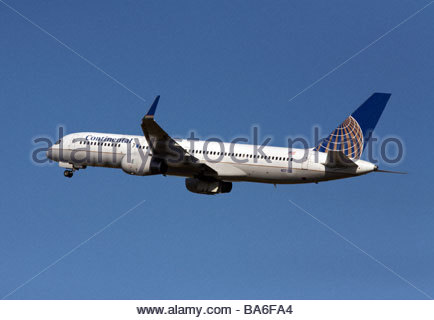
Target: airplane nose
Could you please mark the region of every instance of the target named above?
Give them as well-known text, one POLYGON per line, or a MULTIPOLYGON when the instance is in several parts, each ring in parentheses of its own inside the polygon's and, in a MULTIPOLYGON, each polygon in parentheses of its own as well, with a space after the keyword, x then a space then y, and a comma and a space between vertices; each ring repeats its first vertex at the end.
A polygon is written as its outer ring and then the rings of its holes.
POLYGON ((52 160, 52 147, 49 147, 47 151, 46 152, 46 157, 51 160, 52 160))

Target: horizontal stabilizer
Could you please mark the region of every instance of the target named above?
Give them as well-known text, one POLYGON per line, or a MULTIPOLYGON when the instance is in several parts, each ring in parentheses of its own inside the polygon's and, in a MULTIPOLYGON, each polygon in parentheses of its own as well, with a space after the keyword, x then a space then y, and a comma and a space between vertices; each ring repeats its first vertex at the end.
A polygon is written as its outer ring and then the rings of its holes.
POLYGON ((356 164, 341 151, 328 151, 326 161, 327 162, 323 163, 326 167, 331 168, 348 168, 357 167, 357 164, 356 164))

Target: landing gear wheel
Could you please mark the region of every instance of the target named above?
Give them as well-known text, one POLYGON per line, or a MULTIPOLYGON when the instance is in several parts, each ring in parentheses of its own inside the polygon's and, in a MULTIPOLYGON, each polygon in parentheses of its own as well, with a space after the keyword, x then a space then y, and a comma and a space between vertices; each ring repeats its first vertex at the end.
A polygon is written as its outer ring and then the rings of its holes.
POLYGON ((73 176, 73 172, 69 170, 65 170, 64 172, 64 176, 70 178, 73 176))

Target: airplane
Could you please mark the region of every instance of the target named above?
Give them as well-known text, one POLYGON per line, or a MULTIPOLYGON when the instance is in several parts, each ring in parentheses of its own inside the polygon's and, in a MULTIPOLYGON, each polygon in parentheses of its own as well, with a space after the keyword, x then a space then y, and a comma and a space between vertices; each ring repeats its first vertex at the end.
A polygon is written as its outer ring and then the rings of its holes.
POLYGON ((404 173, 379 169, 377 165, 360 158, 391 95, 387 93, 374 93, 357 109, 349 116, 326 138, 320 141, 318 145, 312 148, 304 149, 251 145, 247 144, 172 138, 155 121, 154 116, 160 97, 156 97, 149 110, 142 120, 141 125, 143 136, 88 132, 83 132, 68 134, 60 139, 47 150, 47 158, 59 163, 60 167, 65 168, 64 175, 70 179, 75 171, 91 166, 122 169, 127 174, 140 176, 157 175, 185 177, 186 188, 193 193, 212 195, 231 192, 233 182, 252 182, 274 184, 318 183, 324 181, 355 177, 373 172, 404 173))

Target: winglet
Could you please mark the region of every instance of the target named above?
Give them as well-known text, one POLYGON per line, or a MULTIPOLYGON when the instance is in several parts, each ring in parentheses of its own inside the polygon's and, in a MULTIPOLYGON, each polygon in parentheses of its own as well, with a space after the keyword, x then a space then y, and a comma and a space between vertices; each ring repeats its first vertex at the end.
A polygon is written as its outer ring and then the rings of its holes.
POLYGON ((155 99, 150 108, 145 116, 146 119, 150 118, 153 119, 154 117, 155 112, 160 98, 160 95, 157 95, 155 99))

